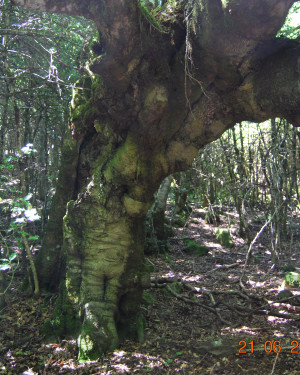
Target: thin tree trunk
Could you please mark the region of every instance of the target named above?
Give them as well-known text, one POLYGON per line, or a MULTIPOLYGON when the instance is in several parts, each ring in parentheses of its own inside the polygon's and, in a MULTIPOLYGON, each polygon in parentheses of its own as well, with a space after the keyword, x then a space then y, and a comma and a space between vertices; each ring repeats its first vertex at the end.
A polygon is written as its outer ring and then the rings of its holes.
POLYGON ((154 230, 156 235, 159 240, 165 240, 165 213, 168 195, 173 177, 172 174, 164 179, 159 188, 156 194, 155 201, 152 208, 152 218, 154 230))
POLYGON ((65 257, 61 251, 63 240, 63 218, 66 212, 66 206, 68 202, 75 197, 75 193, 79 152, 81 141, 73 139, 67 131, 62 152, 61 165, 56 188, 56 191, 52 201, 46 232, 44 237, 42 247, 39 251, 36 260, 40 284, 41 288, 52 290, 56 290, 64 272, 65 266, 65 257))

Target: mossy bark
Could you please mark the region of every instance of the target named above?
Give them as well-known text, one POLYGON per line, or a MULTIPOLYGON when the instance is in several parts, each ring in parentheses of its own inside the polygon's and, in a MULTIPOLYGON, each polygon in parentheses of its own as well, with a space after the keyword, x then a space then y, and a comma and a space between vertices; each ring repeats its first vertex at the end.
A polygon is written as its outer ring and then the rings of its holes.
POLYGON ((141 12, 140 2, 133 0, 73 0, 68 3, 56 0, 13 0, 14 4, 32 9, 86 16, 96 22, 105 49, 103 54, 94 59, 87 70, 89 76, 82 84, 83 90, 74 96, 70 130, 71 134, 69 151, 64 154, 61 173, 43 248, 39 256, 42 283, 48 288, 57 283, 61 260, 67 258, 67 295, 81 323, 78 341, 81 359, 95 358, 102 352, 116 347, 121 337, 137 332, 138 307, 146 277, 143 260, 144 219, 155 191, 166 176, 186 169, 192 162, 200 147, 218 138, 225 130, 244 120, 262 121, 274 116, 285 117, 300 127, 299 55, 300 49, 298 43, 275 37, 294 0, 239 0, 215 1, 207 0, 174 2, 161 13, 159 22, 163 23, 163 33, 141 12), (62 237, 61 225, 68 200, 68 209, 64 221, 64 253, 59 253, 62 237))
POLYGON ((144 230, 143 216, 137 217, 129 216, 124 205, 124 194, 113 186, 105 186, 96 179, 89 184, 88 190, 75 201, 69 202, 66 215, 64 219, 64 248, 67 258, 67 273, 66 284, 69 297, 79 315, 82 324, 78 342, 80 359, 85 360, 98 357, 100 353, 116 348, 123 337, 137 337, 138 332, 137 328, 139 305, 141 300, 143 287, 149 282, 143 256, 144 230))

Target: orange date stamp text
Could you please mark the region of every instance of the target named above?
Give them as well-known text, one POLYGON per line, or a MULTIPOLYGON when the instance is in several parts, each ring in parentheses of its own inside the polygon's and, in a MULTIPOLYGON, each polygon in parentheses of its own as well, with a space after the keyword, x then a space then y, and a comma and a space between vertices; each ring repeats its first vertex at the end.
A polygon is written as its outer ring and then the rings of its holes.
POLYGON ((263 345, 263 347, 256 349, 253 340, 248 342, 246 340, 242 340, 240 341, 239 342, 239 348, 238 353, 241 354, 251 353, 256 352, 275 353, 286 352, 284 353, 300 354, 300 341, 294 340, 291 341, 289 346, 282 346, 280 341, 278 340, 270 341, 272 340, 266 340, 263 345))

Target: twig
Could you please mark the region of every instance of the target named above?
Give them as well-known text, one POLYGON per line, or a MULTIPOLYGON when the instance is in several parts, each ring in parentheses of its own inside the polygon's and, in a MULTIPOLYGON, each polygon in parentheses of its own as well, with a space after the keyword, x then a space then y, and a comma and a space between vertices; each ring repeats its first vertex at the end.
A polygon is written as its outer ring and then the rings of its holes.
POLYGON ((273 375, 274 373, 275 367, 278 359, 279 353, 280 352, 278 352, 274 361, 271 373, 270 375, 273 375))
POLYGON ((190 283, 186 281, 182 281, 182 285, 187 289, 193 292, 200 292, 207 295, 212 294, 235 295, 233 294, 235 294, 243 298, 244 299, 249 300, 250 298, 249 296, 237 290, 227 290, 223 291, 217 290, 211 290, 209 291, 197 286, 195 287, 189 284, 190 283), (195 289, 198 288, 199 290, 195 289))
POLYGON ((173 277, 167 278, 161 277, 159 278, 153 279, 152 278, 150 287, 158 287, 165 286, 165 284, 169 283, 180 282, 182 281, 178 278, 171 278, 173 277))
POLYGON ((260 230, 256 235, 252 241, 248 249, 245 262, 243 267, 242 274, 240 278, 240 282, 243 279, 245 272, 246 267, 248 263, 249 259, 252 249, 253 246, 264 230, 269 224, 271 221, 274 215, 263 225, 263 226, 260 230))
POLYGON ((270 223, 273 219, 273 218, 277 213, 283 204, 283 202, 273 213, 269 220, 267 220, 260 230, 256 235, 250 245, 248 249, 245 262, 243 268, 242 274, 240 278, 240 284, 242 284, 242 280, 244 276, 245 272, 245 269, 248 263, 248 262, 252 249, 253 246, 264 230, 270 223))
POLYGON ((236 263, 228 265, 224 265, 217 267, 215 267, 215 268, 211 270, 206 272, 206 274, 212 273, 218 270, 227 269, 233 268, 241 265, 239 264, 241 263, 236 263))
POLYGON ((31 251, 31 249, 29 245, 27 237, 22 233, 22 237, 25 247, 28 258, 30 265, 33 277, 34 285, 34 294, 37 295, 39 294, 39 283, 38 279, 37 272, 33 258, 31 251))
POLYGON ((207 310, 215 314, 219 318, 221 322, 229 326, 231 326, 231 324, 222 318, 218 310, 209 306, 205 305, 202 304, 197 301, 192 300, 181 295, 177 293, 168 285, 166 285, 166 289, 173 295, 177 298, 182 300, 186 302, 186 303, 198 305, 198 306, 207 310))

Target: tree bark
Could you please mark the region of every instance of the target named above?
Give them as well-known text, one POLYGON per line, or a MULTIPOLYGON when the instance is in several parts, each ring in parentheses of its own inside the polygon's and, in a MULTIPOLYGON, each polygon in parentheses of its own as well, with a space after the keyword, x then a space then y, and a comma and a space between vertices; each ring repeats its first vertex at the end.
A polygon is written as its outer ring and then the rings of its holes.
POLYGON ((167 204, 167 200, 170 189, 171 183, 174 176, 170 175, 165 178, 161 184, 156 194, 154 203, 151 210, 152 211, 151 215, 152 217, 153 227, 156 236, 158 240, 166 240, 165 225, 165 213, 167 204))
POLYGON ((149 285, 148 276, 145 269, 143 253, 144 235, 144 227, 143 222, 148 206, 130 200, 120 191, 115 191, 114 186, 106 185, 104 193, 102 183, 96 180, 89 188, 89 192, 75 202, 71 201, 68 205, 67 214, 64 219, 64 249, 67 255, 67 289, 70 300, 73 306, 79 313, 79 317, 82 322, 80 335, 78 339, 79 353, 79 358, 83 360, 97 358, 99 354, 117 347, 121 338, 128 337, 137 338, 138 324, 138 314, 142 293, 142 288, 149 285), (135 212, 135 216, 130 216, 126 210, 128 203, 135 212))
POLYGON ((227 129, 244 120, 261 121, 277 116, 285 117, 296 125, 300 125, 299 61, 300 49, 298 44, 288 40, 275 38, 294 0, 192 0, 179 2, 164 10, 159 21, 149 19, 137 0, 74 0, 66 2, 55 0, 13 0, 14 4, 30 9, 84 16, 94 20, 98 27, 103 53, 94 59, 87 70, 90 75, 81 84, 85 88, 74 96, 69 141, 71 145, 63 157, 60 177, 48 229, 40 259, 45 271, 43 285, 49 284, 50 275, 54 274, 53 281, 57 284, 57 259, 61 258, 60 247, 62 232, 60 228, 65 211, 66 202, 70 200, 64 222, 63 254, 67 260, 67 275, 66 282, 68 298, 81 321, 81 330, 78 340, 81 359, 95 358, 102 352, 116 347, 123 336, 137 331, 138 308, 143 286, 147 281, 143 258, 144 219, 155 191, 166 176, 185 169, 191 164, 200 147, 216 139, 227 129))
POLYGON ((77 169, 81 140, 72 139, 71 134, 68 132, 65 137, 62 153, 60 170, 56 186, 56 190, 51 207, 45 235, 43 239, 42 247, 37 255, 36 264, 41 288, 51 291, 57 290, 63 274, 65 270, 65 257, 61 250, 63 242, 63 217, 65 216, 67 203, 75 197, 76 182, 77 174, 77 169))

